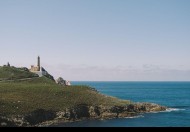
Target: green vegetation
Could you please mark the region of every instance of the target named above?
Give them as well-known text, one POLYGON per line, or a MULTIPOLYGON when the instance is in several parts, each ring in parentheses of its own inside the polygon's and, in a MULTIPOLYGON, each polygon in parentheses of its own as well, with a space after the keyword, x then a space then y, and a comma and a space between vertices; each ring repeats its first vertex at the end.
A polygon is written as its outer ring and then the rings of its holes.
POLYGON ((26 68, 17 68, 8 66, 0 67, 0 126, 28 126, 49 125, 53 123, 57 123, 61 119, 65 121, 73 121, 86 118, 96 119, 100 118, 105 119, 134 116, 138 113, 154 111, 161 111, 166 110, 166 107, 159 106, 159 105, 143 103, 139 104, 132 103, 131 101, 126 100, 122 100, 112 97, 104 95, 96 91, 95 89, 88 86, 66 86, 60 85, 56 83, 51 75, 40 77, 37 75, 32 73, 26 68), (39 124, 43 122, 46 124, 39 124))
POLYGON ((38 109, 43 109, 47 110, 60 111, 66 108, 70 108, 75 106, 79 104, 98 105, 125 105, 131 102, 127 101, 120 100, 116 98, 106 96, 99 93, 87 86, 73 86, 63 87, 57 84, 53 81, 45 77, 40 77, 42 78, 34 78, 30 80, 21 81, 7 82, 0 82, 0 114, 5 115, 15 115, 26 114, 38 109))
POLYGON ((10 80, 19 79, 28 78, 37 77, 38 75, 31 72, 29 72, 27 68, 20 68, 12 67, 4 66, 0 66, 0 81, 3 80, 10 80))

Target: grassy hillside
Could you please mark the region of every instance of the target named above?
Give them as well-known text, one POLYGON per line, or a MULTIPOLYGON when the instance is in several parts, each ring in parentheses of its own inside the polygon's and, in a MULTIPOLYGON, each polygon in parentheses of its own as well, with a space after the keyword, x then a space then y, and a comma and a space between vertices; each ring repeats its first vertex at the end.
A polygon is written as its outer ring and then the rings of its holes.
MULTIPOLYGON (((42 78, 35 78, 31 80, 22 81, 6 82, 0 82, 0 114, 5 115, 10 115, 25 114, 33 111, 37 109, 41 109, 59 111, 66 108, 73 107, 79 104, 98 105, 122 105, 127 104, 130 102, 128 101, 123 101, 112 97, 108 97, 101 94, 93 90, 87 86, 75 86, 63 87, 57 84, 51 80, 45 77, 40 77, 42 78)), ((2 74, 2 69, 1 72, 2 74)))
POLYGON ((23 68, 8 67, 6 66, 0 66, 0 80, 9 80, 16 79, 29 78, 39 76, 35 74, 30 72, 23 68))

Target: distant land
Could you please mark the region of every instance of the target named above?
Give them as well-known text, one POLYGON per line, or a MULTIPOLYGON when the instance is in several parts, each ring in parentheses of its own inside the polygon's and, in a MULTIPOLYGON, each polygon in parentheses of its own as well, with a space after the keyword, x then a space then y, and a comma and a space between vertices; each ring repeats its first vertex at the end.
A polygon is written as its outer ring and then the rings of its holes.
POLYGON ((73 85, 69 86, 58 83, 54 80, 50 74, 39 77, 39 75, 32 72, 27 68, 18 68, 8 65, 0 66, 0 126, 3 127, 22 126, 20 127, 31 126, 47 126, 58 123, 70 122, 83 120, 90 119, 104 119, 119 118, 136 116, 136 115, 147 112, 161 111, 165 111, 166 107, 151 103, 137 103, 127 100, 121 100, 117 98, 109 96, 104 95, 100 93, 94 88, 87 86, 77 86, 73 85))

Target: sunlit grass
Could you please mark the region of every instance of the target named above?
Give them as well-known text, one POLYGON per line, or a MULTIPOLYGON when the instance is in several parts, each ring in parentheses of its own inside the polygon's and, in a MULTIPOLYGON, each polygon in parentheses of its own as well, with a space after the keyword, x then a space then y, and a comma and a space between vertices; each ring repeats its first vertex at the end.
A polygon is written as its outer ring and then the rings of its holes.
POLYGON ((5 115, 10 115, 25 114, 33 111, 37 109, 43 109, 56 111, 60 111, 65 109, 66 108, 70 108, 80 104, 95 105, 125 105, 131 102, 129 101, 125 101, 115 98, 103 95, 91 89, 90 87, 86 86, 70 86, 64 87, 57 84, 53 81, 45 77, 40 77, 42 78, 35 78, 31 80, 24 81, 4 82, 0 82, 0 114, 5 115))

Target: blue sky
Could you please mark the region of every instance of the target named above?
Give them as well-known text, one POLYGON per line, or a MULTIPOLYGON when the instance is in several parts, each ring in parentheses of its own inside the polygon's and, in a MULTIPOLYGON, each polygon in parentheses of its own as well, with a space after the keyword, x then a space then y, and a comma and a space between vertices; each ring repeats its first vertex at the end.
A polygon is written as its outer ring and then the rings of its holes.
POLYGON ((41 55, 41 62, 44 68, 48 70, 56 78, 60 76, 69 80, 115 81, 190 81, 190 1, 188 0, 0 0, 0 65, 6 64, 8 60, 13 66, 25 66, 29 68, 31 64, 36 64, 37 55, 41 55))

